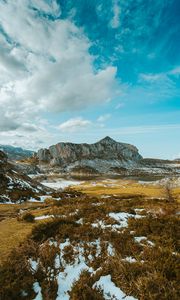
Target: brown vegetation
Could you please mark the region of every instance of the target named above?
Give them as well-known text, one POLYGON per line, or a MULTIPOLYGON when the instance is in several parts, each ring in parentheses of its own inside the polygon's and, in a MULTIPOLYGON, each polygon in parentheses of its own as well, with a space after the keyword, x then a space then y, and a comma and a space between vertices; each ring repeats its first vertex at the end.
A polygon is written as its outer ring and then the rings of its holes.
POLYGON ((3 220, 0 225, 4 222, 12 222, 21 231, 26 230, 24 237, 29 235, 28 239, 15 249, 2 265, 0 271, 0 283, 1 289, 0 298, 8 300, 13 299, 32 299, 36 296, 32 285, 38 281, 42 289, 43 299, 56 300, 58 287, 57 276, 59 272, 63 272, 63 261, 68 265, 73 265, 78 259, 82 248, 86 265, 95 272, 84 271, 73 285, 69 294, 71 300, 100 300, 104 299, 102 291, 93 287, 100 277, 110 274, 113 282, 125 293, 141 300, 161 300, 179 299, 178 289, 179 275, 178 265, 179 261, 179 234, 178 203, 175 199, 168 201, 163 190, 164 198, 147 196, 150 190, 137 194, 131 193, 131 186, 129 193, 117 194, 109 193, 114 187, 106 186, 102 195, 97 188, 97 194, 93 192, 93 196, 75 193, 72 189, 66 192, 60 201, 49 200, 44 204, 39 205, 40 209, 36 209, 38 204, 34 207, 28 208, 28 212, 35 216, 46 215, 54 215, 54 218, 28 223, 19 222, 15 219, 3 220), (132 215, 128 220, 128 227, 115 227, 120 223, 109 216, 112 212, 117 213, 124 212, 132 215), (37 263, 37 270, 32 270, 28 259, 34 259, 37 263), (60 251, 59 245, 68 239, 69 243, 60 251), (60 265, 55 267, 55 260, 59 257, 60 265), (109 197, 104 196, 107 188, 109 197), (109 252, 109 244, 113 250, 109 252), (22 295, 23 290, 28 296, 22 295), (142 237, 141 242, 137 239, 142 237), (97 227, 92 224, 99 224, 97 227), (133 217, 138 215, 138 219, 133 217), (13 276, 16 271, 16 277, 13 276), (132 260, 128 260, 129 256, 132 260))

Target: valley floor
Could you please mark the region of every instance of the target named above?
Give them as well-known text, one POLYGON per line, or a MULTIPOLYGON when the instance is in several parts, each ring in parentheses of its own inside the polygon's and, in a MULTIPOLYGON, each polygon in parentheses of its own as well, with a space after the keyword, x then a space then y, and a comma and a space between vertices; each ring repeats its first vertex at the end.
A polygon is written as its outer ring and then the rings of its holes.
POLYGON ((0 299, 5 300, 19 299, 32 300, 48 299, 55 300, 106 300, 115 299, 136 300, 171 299, 175 300, 180 298, 178 286, 179 278, 179 270, 178 265, 180 257, 179 246, 179 187, 170 187, 165 184, 144 183, 130 180, 90 180, 68 188, 64 194, 60 193, 58 201, 50 197, 42 202, 35 202, 20 204, 0 204, 0 256, 1 260, 0 273, 0 299))

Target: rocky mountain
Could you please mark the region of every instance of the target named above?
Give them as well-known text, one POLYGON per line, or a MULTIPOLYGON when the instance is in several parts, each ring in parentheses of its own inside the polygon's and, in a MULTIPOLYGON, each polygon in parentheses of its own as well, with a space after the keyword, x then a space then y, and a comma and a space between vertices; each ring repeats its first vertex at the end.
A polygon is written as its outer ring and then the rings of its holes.
POLYGON ((19 147, 14 147, 10 145, 0 145, 0 150, 6 153, 8 157, 8 159, 13 160, 20 160, 28 158, 32 156, 34 152, 30 150, 23 149, 19 147))
POLYGON ((13 202, 26 200, 31 198, 32 197, 37 197, 49 191, 45 187, 38 183, 34 181, 29 177, 24 174, 19 172, 14 166, 14 165, 8 162, 8 158, 6 154, 2 151, 0 151, 0 202, 13 202))
POLYGON ((48 165, 52 167, 58 167, 67 171, 79 168, 85 168, 91 169, 91 173, 94 170, 101 173, 106 171, 113 167, 124 167, 135 166, 142 157, 135 146, 129 144, 117 142, 109 137, 105 137, 105 138, 93 144, 89 144, 59 143, 55 145, 49 147, 49 149, 41 149, 37 152, 37 156, 40 164, 48 165))
POLYGON ((110 174, 140 176, 151 175, 155 176, 180 174, 180 162, 178 161, 163 160, 157 159, 144 159, 139 153, 137 148, 130 144, 118 142, 107 136, 103 139, 93 144, 88 144, 84 143, 82 144, 66 143, 62 142, 51 146, 47 149, 40 149, 37 153, 38 167, 41 172, 54 172, 73 175, 88 175, 101 174, 106 175, 110 174))

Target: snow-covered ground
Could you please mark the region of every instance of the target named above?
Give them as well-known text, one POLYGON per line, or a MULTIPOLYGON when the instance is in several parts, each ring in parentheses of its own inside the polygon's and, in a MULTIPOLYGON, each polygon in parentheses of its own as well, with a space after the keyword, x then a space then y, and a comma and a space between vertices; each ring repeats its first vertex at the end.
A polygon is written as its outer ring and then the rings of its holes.
POLYGON ((138 183, 145 185, 158 185, 166 187, 175 188, 180 187, 180 177, 178 176, 174 177, 166 177, 162 179, 153 181, 145 181, 139 180, 138 183))
POLYGON ((130 214, 126 212, 121 212, 117 213, 111 212, 113 213, 109 213, 109 217, 110 217, 115 220, 118 224, 107 224, 102 220, 98 220, 98 221, 91 224, 91 226, 95 228, 100 227, 103 229, 110 228, 111 228, 112 231, 115 231, 119 229, 126 228, 128 227, 128 219, 131 218, 141 218, 145 217, 143 215, 135 214, 130 214))
MULTIPOLYGON (((71 291, 74 282, 78 280, 82 271, 87 270, 91 275, 95 274, 99 269, 95 270, 90 266, 85 256, 84 243, 80 242, 74 249, 77 254, 74 259, 74 261, 70 263, 66 263, 63 256, 64 250, 66 247, 71 245, 70 240, 66 239, 64 242, 59 244, 60 252, 60 256, 58 253, 55 262, 55 268, 61 269, 57 276, 58 288, 56 300, 69 300, 70 298, 69 292, 71 291)), ((104 299, 107 300, 113 299, 120 300, 135 300, 137 299, 131 296, 127 296, 120 288, 115 285, 111 278, 111 275, 107 275, 105 276, 101 276, 97 282, 96 281, 92 288, 101 288, 103 293, 104 299)), ((95 246, 96 250, 94 254, 97 259, 101 254, 101 243, 100 238, 91 242, 86 243, 86 246, 95 246)), ((33 285, 33 289, 37 294, 34 300, 42 300, 41 288, 37 280, 33 285)), ((39 262, 29 258, 29 263, 33 274, 37 271, 39 262)), ((114 250, 110 242, 107 246, 107 251, 110 256, 114 256, 114 250)), ((57 246, 57 241, 50 241, 50 246, 54 245, 57 246)), ((90 263, 94 258, 90 253, 88 257, 90 263)))
POLYGON ((128 296, 120 289, 114 284, 111 278, 111 275, 107 275, 105 276, 101 276, 99 280, 95 283, 93 287, 99 288, 103 291, 103 295, 105 299, 106 300, 116 299, 117 300, 135 300, 137 299, 131 296, 128 296))
POLYGON ((54 215, 41 215, 43 216, 39 216, 35 217, 35 220, 41 220, 50 218, 54 218, 54 215))
POLYGON ((120 223, 121 227, 128 227, 128 218, 141 218, 144 216, 136 214, 134 215, 135 214, 130 214, 125 212, 121 212, 119 213, 109 213, 109 216, 115 220, 120 223))
POLYGON ((59 180, 52 182, 54 181, 50 182, 52 181, 47 182, 49 181, 42 181, 41 184, 50 188, 52 188, 56 190, 60 189, 64 189, 65 188, 73 185, 77 185, 82 183, 82 181, 73 180, 57 179, 59 180))

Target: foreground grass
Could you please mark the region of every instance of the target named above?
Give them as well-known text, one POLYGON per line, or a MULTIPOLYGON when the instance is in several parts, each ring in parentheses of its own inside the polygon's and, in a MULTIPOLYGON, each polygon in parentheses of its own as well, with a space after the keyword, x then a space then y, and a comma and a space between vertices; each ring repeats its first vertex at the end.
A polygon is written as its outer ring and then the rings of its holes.
POLYGON ((176 199, 177 202, 180 203, 180 188, 174 188, 172 191, 172 195, 174 199, 176 199))
MULTIPOLYGON (((62 299, 60 293, 64 281, 58 282, 58 274, 63 273, 67 266, 74 266, 78 265, 82 255, 87 267, 76 278, 69 291, 68 300, 100 300, 105 299, 102 291, 96 288, 95 284, 101 276, 110 275, 115 285, 127 295, 133 296, 137 299, 148 300, 171 299, 175 300, 180 298, 178 286, 179 280, 179 272, 178 265, 180 256, 179 251, 179 227, 180 223, 177 215, 179 207, 177 199, 170 201, 166 194, 166 190, 162 188, 143 187, 141 193, 134 193, 134 188, 140 188, 138 184, 131 187, 130 183, 126 184, 127 193, 121 193, 121 189, 114 193, 115 186, 108 186, 109 181, 106 186, 97 187, 89 184, 87 191, 94 191, 88 195, 84 194, 76 195, 73 189, 67 191, 68 196, 59 201, 50 200, 39 207, 28 207, 29 211, 35 216, 53 215, 53 218, 40 221, 36 221, 32 224, 20 222, 13 218, 2 221, 0 225, 5 226, 1 231, 6 230, 7 235, 0 236, 0 241, 7 245, 14 244, 8 249, 13 249, 4 262, 0 269, 0 299, 24 299, 30 300, 36 297, 36 292, 32 285, 38 282, 41 289, 43 299, 48 300, 62 299), (117 216, 122 213, 128 215, 127 226, 121 226, 121 219, 113 219, 113 215, 117 216), (38 264, 35 271, 29 262, 31 258, 38 264), (23 243, 17 245, 14 241, 19 240, 23 236, 23 243), (60 247, 66 241, 67 245, 60 252, 60 247), (8 235, 12 237, 12 242, 8 241, 8 235), (55 264, 59 260, 59 265, 55 264)), ((83 188, 78 186, 81 191, 85 191, 85 184, 83 188)), ((1 255, 5 250, 0 248, 1 255)))
POLYGON ((32 224, 26 224, 18 222, 17 219, 11 218, 13 219, 8 219, 1 222, 0 223, 0 263, 2 263, 8 256, 11 252, 13 248, 18 246, 19 244, 25 240, 28 234, 30 234, 33 226, 32 224))
POLYGON ((20 211, 29 211, 35 215, 39 213, 42 214, 41 210, 47 211, 45 207, 44 209, 45 204, 37 203, 25 203, 23 204, 1 204, 0 207, 0 265, 6 259, 13 249, 23 242, 31 232, 33 227, 35 226, 35 223, 19 222, 17 219, 18 216, 20 211))

